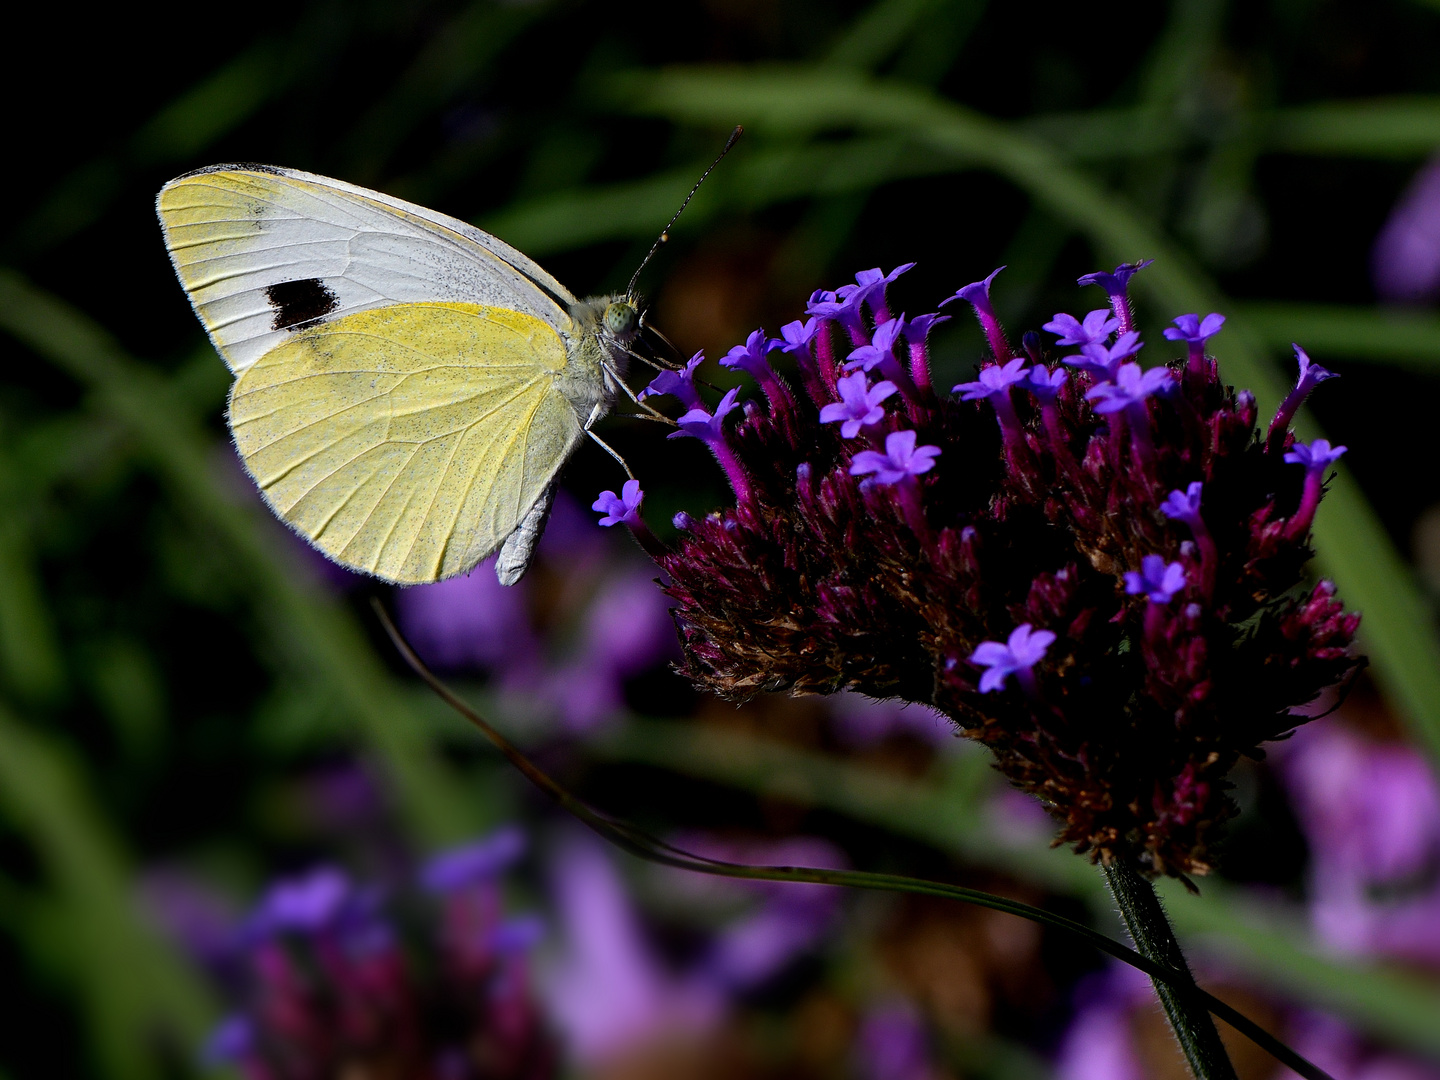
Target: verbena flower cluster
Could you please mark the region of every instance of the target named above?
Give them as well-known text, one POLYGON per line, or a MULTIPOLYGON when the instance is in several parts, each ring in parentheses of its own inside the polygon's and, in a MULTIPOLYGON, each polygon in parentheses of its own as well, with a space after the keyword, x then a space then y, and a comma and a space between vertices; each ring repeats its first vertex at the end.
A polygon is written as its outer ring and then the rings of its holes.
POLYGON ((558 1056, 529 991, 526 954, 540 927, 532 917, 504 918, 497 875, 522 852, 522 838, 516 830, 503 830, 484 841, 439 855, 421 870, 417 888, 393 892, 357 883, 337 868, 325 867, 274 884, 243 926, 222 966, 241 1004, 211 1037, 207 1056, 214 1062, 231 1062, 247 1080, 317 1080, 352 1076, 403 1077, 421 1080, 547 1080, 555 1074, 558 1056))
MULTIPOLYGON (((886 290, 910 265, 858 274, 855 284, 814 294, 805 314, 773 340, 758 330, 719 361, 752 377, 764 395, 742 402, 735 388, 708 406, 693 379, 702 357, 656 378, 645 393, 677 397, 685 410, 674 435, 704 440, 729 478, 737 502, 697 520, 681 514, 679 548, 658 554, 685 653, 682 671, 702 687, 737 701, 767 691, 826 694, 846 689, 932 705, 989 748, 1012 783, 1039 797, 1063 824, 1056 843, 1181 877, 1210 870, 1219 825, 1236 811, 1224 778, 1235 762, 1304 720, 1290 711, 1345 675, 1359 615, 1346 613, 1328 581, 1304 588, 1310 529, 1329 467, 1346 448, 1296 441, 1289 422, 1326 373, 1298 348, 1300 379, 1262 435, 1252 395, 1225 387, 1206 348, 1224 316, 1181 315, 1164 334, 1187 355, 1145 370, 1127 285, 1144 262, 1079 279, 1108 293, 1109 304, 1080 317, 1062 313, 1013 348, 990 304, 992 274, 949 297, 972 306, 994 355, 952 391, 932 386, 926 336, 947 316, 893 314, 886 290)), ((595 502, 609 524, 626 523, 655 551, 640 514, 643 494, 634 482, 595 502)))

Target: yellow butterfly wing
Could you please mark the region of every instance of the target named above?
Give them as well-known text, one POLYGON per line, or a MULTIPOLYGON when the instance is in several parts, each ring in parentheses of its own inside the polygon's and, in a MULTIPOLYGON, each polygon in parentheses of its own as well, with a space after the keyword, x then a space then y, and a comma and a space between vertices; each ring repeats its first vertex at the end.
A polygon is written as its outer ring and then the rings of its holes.
POLYGON ((564 342, 556 330, 531 314, 471 303, 390 303, 287 332, 282 343, 250 363, 232 388, 229 417, 237 448, 273 510, 325 553, 346 566, 401 584, 427 582, 465 572, 498 549, 524 521, 548 509, 548 491, 556 473, 584 434, 574 408, 557 390, 555 380, 568 361, 564 342))

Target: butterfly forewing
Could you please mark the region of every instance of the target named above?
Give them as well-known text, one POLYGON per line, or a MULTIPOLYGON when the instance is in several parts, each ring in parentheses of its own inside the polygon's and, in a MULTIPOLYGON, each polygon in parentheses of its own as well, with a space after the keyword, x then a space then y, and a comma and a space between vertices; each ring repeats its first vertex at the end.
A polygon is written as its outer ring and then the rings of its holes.
POLYGON ((297 171, 264 167, 218 166, 176 179, 162 189, 156 203, 172 260, 200 318, 232 370, 241 372, 304 326, 393 303, 446 301, 492 304, 532 315, 556 330, 568 330, 571 294, 523 254, 472 226, 418 206, 342 182, 297 171))
POLYGON ((499 547, 539 499, 583 433, 574 409, 555 387, 554 376, 568 360, 563 340, 547 323, 522 312, 461 303, 395 304, 330 319, 294 332, 242 372, 231 393, 230 420, 238 450, 276 513, 344 565, 401 583, 429 581, 466 571, 499 547))

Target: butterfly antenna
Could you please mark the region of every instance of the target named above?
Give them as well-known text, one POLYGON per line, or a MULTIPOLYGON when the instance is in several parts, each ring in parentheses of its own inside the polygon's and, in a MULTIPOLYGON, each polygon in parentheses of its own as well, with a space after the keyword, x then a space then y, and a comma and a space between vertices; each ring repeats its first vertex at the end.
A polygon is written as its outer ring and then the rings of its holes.
POLYGON ((697 181, 667 225, 662 231, 632 276, 626 290, 626 297, 635 296, 635 288, 642 271, 664 243, 668 241, 668 232, 674 225, 707 178, 729 152, 743 132, 743 126, 737 125, 732 132, 720 153, 697 181))

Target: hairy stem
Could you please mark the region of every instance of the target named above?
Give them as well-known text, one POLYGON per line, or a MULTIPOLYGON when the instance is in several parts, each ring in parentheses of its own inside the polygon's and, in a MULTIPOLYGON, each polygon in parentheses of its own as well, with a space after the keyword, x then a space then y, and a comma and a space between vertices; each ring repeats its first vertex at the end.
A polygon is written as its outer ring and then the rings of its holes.
MULTIPOLYGON (((1193 987, 1193 977, 1154 887, 1129 862, 1117 861, 1102 867, 1107 883, 1137 950, 1147 958, 1170 968, 1193 987)), ((1152 982, 1181 1049, 1196 1080, 1236 1080, 1236 1074, 1209 1013, 1192 995, 1180 994, 1167 982, 1152 977, 1152 982)))

